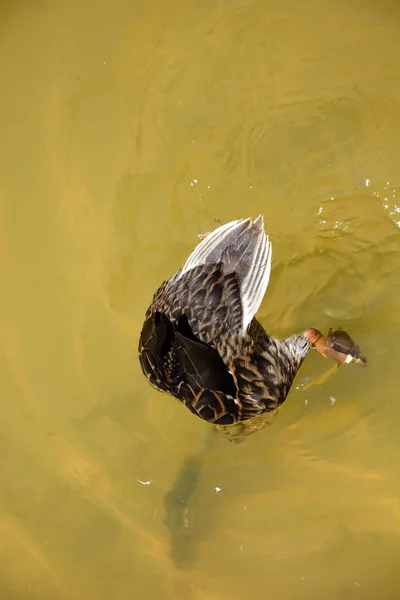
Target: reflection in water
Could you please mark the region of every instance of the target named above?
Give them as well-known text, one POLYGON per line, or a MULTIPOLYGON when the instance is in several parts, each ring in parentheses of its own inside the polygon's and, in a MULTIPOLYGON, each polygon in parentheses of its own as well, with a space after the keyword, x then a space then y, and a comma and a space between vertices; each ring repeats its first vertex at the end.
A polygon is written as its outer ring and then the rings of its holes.
POLYGON ((0 599, 27 597, 40 600, 124 600, 128 597, 199 600, 272 597, 281 600, 399 598, 400 494, 398 438, 399 407, 397 377, 400 318, 399 160, 400 152, 399 4, 395 0, 335 2, 324 0, 164 2, 71 0, 67 3, 0 3, 0 113, 2 137, 0 148, 0 390, 1 394, 0 599), (318 384, 327 364, 310 354, 286 403, 273 423, 238 445, 223 441, 210 451, 203 445, 208 426, 172 399, 151 389, 138 370, 136 346, 145 311, 159 282, 178 269, 203 232, 214 229, 216 217, 222 222, 262 213, 273 244, 275 265, 259 317, 265 329, 280 338, 313 324, 323 331, 340 327, 349 331, 368 357, 367 369, 342 369, 318 384))

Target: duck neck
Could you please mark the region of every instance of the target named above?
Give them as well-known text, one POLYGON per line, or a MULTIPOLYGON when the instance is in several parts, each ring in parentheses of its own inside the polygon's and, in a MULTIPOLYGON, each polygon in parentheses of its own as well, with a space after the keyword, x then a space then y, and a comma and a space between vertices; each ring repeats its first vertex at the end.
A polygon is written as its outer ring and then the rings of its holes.
POLYGON ((295 334, 284 340, 283 341, 291 357, 297 362, 299 367, 307 355, 311 348, 311 343, 307 336, 302 333, 300 334, 295 334))

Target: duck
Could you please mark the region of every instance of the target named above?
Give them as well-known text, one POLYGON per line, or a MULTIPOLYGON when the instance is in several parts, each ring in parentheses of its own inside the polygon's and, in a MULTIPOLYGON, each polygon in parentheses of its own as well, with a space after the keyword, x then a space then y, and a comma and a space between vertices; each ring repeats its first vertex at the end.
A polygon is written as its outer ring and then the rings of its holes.
POLYGON ((340 365, 351 362, 365 366, 366 360, 348 334, 342 330, 332 331, 326 337, 318 329, 310 328, 282 340, 268 334, 256 317, 269 283, 272 257, 272 245, 265 231, 263 215, 253 220, 249 218, 235 220, 222 225, 204 237, 189 256, 184 266, 158 288, 146 313, 138 347, 141 368, 148 381, 160 391, 169 393, 185 405, 193 414, 217 426, 223 426, 242 423, 279 408, 286 400, 298 370, 311 349, 340 365))

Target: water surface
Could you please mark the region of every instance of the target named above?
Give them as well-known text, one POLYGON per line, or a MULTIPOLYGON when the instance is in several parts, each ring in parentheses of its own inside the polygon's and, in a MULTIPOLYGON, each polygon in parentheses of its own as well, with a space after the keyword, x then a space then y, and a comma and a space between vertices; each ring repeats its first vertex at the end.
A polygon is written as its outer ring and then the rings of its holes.
POLYGON ((400 485, 398 380, 400 313, 400 171, 400 10, 397 2, 304 0, 142 1, 138 0, 41 2, 2 2, 0 9, 0 247, 1 281, 0 302, 1 376, 0 599, 98 600, 140 598, 200 600, 271 598, 279 600, 396 599, 400 596, 400 485), (136 353, 143 315, 157 286, 181 266, 201 235, 223 221, 263 213, 273 246, 273 272, 258 318, 272 335, 285 336, 309 327, 349 329, 369 359, 367 370, 348 367, 326 378, 329 363, 310 354, 285 405, 269 428, 236 445, 223 440, 209 444, 210 428, 171 398, 150 388, 140 373, 136 353), (185 495, 181 521, 168 515, 168 495, 177 483, 185 495))

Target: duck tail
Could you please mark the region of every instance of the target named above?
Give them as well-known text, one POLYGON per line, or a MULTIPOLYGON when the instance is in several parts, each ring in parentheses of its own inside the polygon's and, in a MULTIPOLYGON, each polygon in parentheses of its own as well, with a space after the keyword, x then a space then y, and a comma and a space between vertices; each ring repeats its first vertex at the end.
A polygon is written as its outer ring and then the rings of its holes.
POLYGON ((263 218, 261 214, 256 220, 244 219, 230 222, 220 227, 208 235, 195 249, 189 257, 179 276, 199 265, 221 263, 225 274, 235 273, 238 278, 240 288, 243 314, 243 330, 246 331, 258 309, 261 303, 268 285, 271 267, 272 248, 264 229, 263 218))

